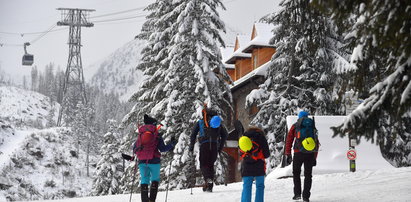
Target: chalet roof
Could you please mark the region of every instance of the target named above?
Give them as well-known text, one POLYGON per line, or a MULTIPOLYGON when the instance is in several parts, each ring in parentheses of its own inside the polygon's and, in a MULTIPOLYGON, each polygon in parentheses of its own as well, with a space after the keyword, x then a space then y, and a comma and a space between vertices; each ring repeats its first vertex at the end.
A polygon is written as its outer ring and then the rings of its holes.
POLYGON ((244 85, 253 78, 259 76, 265 76, 271 63, 271 61, 268 62, 260 66, 251 72, 246 75, 235 81, 231 87, 231 91, 232 91, 244 85))
POLYGON ((251 53, 252 49, 256 48, 257 47, 275 47, 269 43, 270 40, 273 36, 272 30, 276 27, 275 26, 271 24, 259 23, 255 23, 253 27, 253 32, 252 34, 253 38, 246 45, 243 49, 244 54, 245 53, 251 53))
POLYGON ((234 52, 224 61, 228 64, 235 64, 235 61, 240 58, 251 58, 251 54, 247 53, 244 53, 243 50, 244 45, 245 45, 249 42, 250 36, 248 35, 237 35, 236 38, 236 46, 238 47, 236 51, 235 49, 234 52))
POLYGON ((221 55, 222 57, 222 61, 226 69, 235 69, 235 65, 231 64, 228 64, 224 62, 228 59, 227 58, 231 56, 234 46, 226 46, 225 48, 221 47, 220 48, 221 55))

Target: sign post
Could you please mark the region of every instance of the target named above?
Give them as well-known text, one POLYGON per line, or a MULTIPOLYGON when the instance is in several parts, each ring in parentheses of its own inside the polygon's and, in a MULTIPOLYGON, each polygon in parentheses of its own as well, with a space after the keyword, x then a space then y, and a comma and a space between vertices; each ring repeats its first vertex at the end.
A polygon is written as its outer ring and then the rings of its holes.
POLYGON ((349 161, 350 169, 351 172, 355 172, 356 170, 356 162, 355 162, 357 155, 355 148, 355 147, 357 144, 357 143, 356 139, 353 139, 349 138, 349 150, 347 152, 347 157, 349 161))

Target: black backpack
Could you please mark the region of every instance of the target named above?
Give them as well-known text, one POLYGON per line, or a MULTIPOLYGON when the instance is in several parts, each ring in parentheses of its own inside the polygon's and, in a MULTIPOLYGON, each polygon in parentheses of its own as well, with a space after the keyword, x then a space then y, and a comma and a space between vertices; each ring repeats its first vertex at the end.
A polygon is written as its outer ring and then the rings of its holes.
POLYGON ((207 126, 209 127, 207 127, 203 120, 199 120, 198 122, 200 129, 200 134, 198 138, 199 143, 201 144, 207 142, 218 142, 218 140, 220 136, 220 128, 222 127, 214 128, 207 126))

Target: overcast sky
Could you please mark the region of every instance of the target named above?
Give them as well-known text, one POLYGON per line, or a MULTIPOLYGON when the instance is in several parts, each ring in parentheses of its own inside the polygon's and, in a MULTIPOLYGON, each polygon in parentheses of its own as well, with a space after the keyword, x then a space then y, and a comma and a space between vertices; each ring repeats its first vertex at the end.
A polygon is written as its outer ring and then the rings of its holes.
MULTIPOLYGON (((60 20, 60 12, 55 8, 78 8, 95 9, 96 11, 91 13, 90 21, 94 23, 94 27, 88 28, 82 27, 81 31, 82 47, 81 52, 82 56, 83 68, 99 61, 126 43, 132 40, 136 34, 140 32, 141 26, 145 19, 144 17, 135 17, 146 13, 140 9, 155 1, 153 0, 0 0, 0 46, 0 67, 5 73, 13 76, 15 81, 20 81, 23 75, 30 75, 31 66, 22 66, 21 61, 24 51, 22 44, 26 42, 33 42, 27 51, 34 56, 34 64, 41 70, 46 64, 53 63, 62 69, 66 68, 68 56, 68 28, 55 26, 52 31, 43 36, 37 33, 46 31, 60 20), (96 17, 107 14, 111 14, 121 12, 121 14, 96 17), (132 18, 126 20, 115 20, 120 18, 132 18)), ((251 34, 252 24, 263 16, 277 10, 279 0, 222 0, 228 10, 220 11, 220 16, 226 24, 228 29, 247 34, 251 34)))

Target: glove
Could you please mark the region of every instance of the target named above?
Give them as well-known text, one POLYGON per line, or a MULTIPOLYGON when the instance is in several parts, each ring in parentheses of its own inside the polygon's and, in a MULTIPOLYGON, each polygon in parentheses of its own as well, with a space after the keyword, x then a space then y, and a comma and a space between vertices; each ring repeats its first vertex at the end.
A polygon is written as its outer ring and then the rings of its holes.
POLYGON ((133 157, 126 154, 123 154, 122 152, 122 158, 129 161, 133 161, 134 159, 134 155, 133 157))
POLYGON ((287 155, 286 162, 287 160, 287 165, 290 165, 292 163, 292 159, 293 160, 291 155, 287 155))

